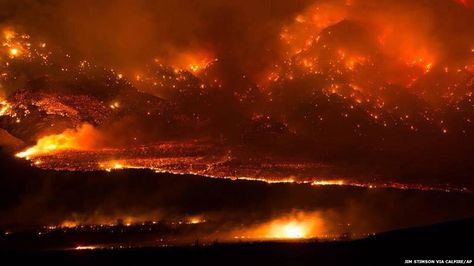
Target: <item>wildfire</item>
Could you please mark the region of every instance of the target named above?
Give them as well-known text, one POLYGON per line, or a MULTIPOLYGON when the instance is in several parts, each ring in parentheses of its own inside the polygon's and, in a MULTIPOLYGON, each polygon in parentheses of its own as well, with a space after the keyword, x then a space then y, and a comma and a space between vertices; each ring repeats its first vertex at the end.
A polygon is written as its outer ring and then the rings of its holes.
POLYGON ((302 238, 306 236, 306 227, 303 225, 296 222, 291 222, 287 224, 278 229, 279 232, 275 235, 278 237, 283 238, 302 238))
POLYGON ((296 212, 289 215, 275 219, 244 232, 240 232, 240 235, 245 235, 246 238, 265 239, 285 239, 289 240, 294 239, 304 239, 317 237, 323 233, 324 229, 323 221, 319 213, 315 212, 305 213, 307 212, 296 212))
POLYGON ((293 73, 301 71, 305 74, 327 74, 332 81, 344 74, 349 79, 357 80, 360 75, 352 76, 355 72, 360 74, 374 66, 383 73, 382 79, 386 82, 408 86, 412 85, 413 77, 418 78, 431 72, 440 65, 440 47, 430 34, 430 25, 420 24, 417 19, 403 12, 397 11, 385 11, 370 13, 366 16, 360 16, 358 7, 362 3, 323 2, 317 2, 297 15, 294 22, 281 28, 280 36, 284 49, 283 53, 287 56, 287 66, 277 68, 267 80, 279 81, 272 76, 295 78, 293 73), (358 26, 370 27, 370 33, 363 37, 360 32, 348 30, 352 25, 353 21, 363 22, 358 26), (357 34, 354 38, 359 39, 364 45, 343 40, 352 34, 357 34), (291 69, 290 74, 280 73, 282 69, 291 69), (384 65, 378 65, 379 59, 383 58, 384 65), (366 49, 373 45, 372 49, 366 49))
POLYGON ((5 41, 9 41, 15 37, 16 36, 16 32, 15 32, 11 29, 7 28, 3 30, 3 36, 5 40, 5 41))
MULTIPOLYGON (((145 214, 131 215, 107 215, 99 214, 92 216, 74 216, 65 220, 59 224, 52 227, 66 229, 82 227, 87 226, 108 227, 119 226, 131 226, 142 225, 145 223, 151 222, 155 223, 160 220, 160 219, 157 213, 143 213, 145 214)), ((205 222, 205 220, 200 220, 201 221, 198 223, 205 222)), ((188 223, 191 224, 191 222, 188 223)))
POLYGON ((105 162, 99 164, 100 168, 109 172, 113 170, 118 170, 134 168, 133 166, 126 165, 123 161, 119 161, 114 160, 105 162))
MULTIPOLYGON (((36 144, 17 153, 15 157, 26 158, 37 168, 76 171, 109 171, 103 175, 124 177, 142 175, 142 171, 118 172, 127 169, 149 169, 158 173, 190 174, 202 177, 229 179, 222 184, 244 188, 252 182, 266 182, 257 187, 282 189, 300 187, 304 190, 336 191, 337 187, 321 188, 317 186, 344 186, 341 193, 366 193, 370 189, 381 189, 380 195, 391 189, 462 192, 470 190, 432 182, 451 182, 463 186, 469 173, 469 144, 473 142, 474 42, 468 29, 474 21, 464 18, 450 26, 455 18, 448 14, 437 19, 438 9, 431 10, 428 4, 388 4, 395 1, 317 1, 289 9, 294 16, 272 15, 272 22, 255 24, 260 34, 247 34, 248 25, 238 22, 240 12, 230 19, 238 28, 222 25, 228 35, 205 28, 219 19, 195 26, 199 36, 188 36, 187 31, 171 31, 181 39, 177 47, 148 42, 153 49, 129 49, 123 58, 113 55, 130 41, 140 47, 140 41, 118 33, 122 42, 110 40, 98 46, 89 43, 109 36, 99 29, 92 31, 103 38, 77 38, 82 49, 62 50, 76 43, 71 40, 63 48, 58 33, 48 44, 30 39, 28 35, 10 30, 0 31, 0 83, 10 95, 0 99, 1 135, 24 141, 37 135, 36 144), (172 57, 165 64, 140 65, 159 50, 172 57), (190 45, 202 48, 201 37, 215 50, 188 50, 190 45), (206 139, 205 145, 184 147, 184 141, 206 139), (99 144, 105 137, 114 142, 114 149, 104 149, 99 144), (255 72, 265 72, 263 86, 254 80, 255 72), (459 173, 442 176, 447 168, 460 168, 459 173), (243 39, 248 36, 257 36, 258 45, 243 39), (433 170, 418 178, 409 179, 412 174, 420 176, 424 169, 433 170), (51 135, 41 134, 45 127, 56 131, 51 135), (100 132, 90 124, 77 125, 86 121, 106 130, 100 132), (99 52, 115 43, 120 44, 103 53, 99 52), (160 142, 175 140, 168 148, 160 142), (63 131, 64 126, 77 127, 63 131), (298 13, 300 6, 309 7, 298 13), (447 163, 436 164, 439 159, 447 163)), ((307 239, 322 236, 332 216, 314 212, 295 212, 279 217, 274 216, 240 232, 245 238, 264 239, 307 239)), ((136 230, 135 224, 149 220, 148 216, 101 217, 115 212, 98 207, 102 212, 91 219, 76 211, 60 227, 74 227, 96 221, 136 230)), ((200 216, 182 216, 178 223, 210 228, 217 218, 200 216)), ((295 202, 284 203, 279 211, 287 211, 295 202)), ((96 249, 96 246, 74 246, 78 250, 96 249)), ((453 0, 468 6, 471 0, 453 0)), ((126 209, 136 211, 133 200, 126 209)), ((267 12, 254 12, 265 19, 267 12)), ((179 27, 189 23, 175 23, 179 27)), ((158 26, 157 37, 162 34, 158 26)))
MULTIPOLYGON (((258 166, 245 164, 237 166, 231 170, 227 168, 220 168, 220 160, 207 160, 201 161, 203 158, 189 157, 182 157, 162 158, 158 157, 146 158, 140 158, 141 155, 137 154, 133 155, 135 151, 126 149, 99 149, 101 148, 87 151, 81 150, 81 153, 75 153, 69 152, 71 159, 65 161, 64 158, 68 152, 67 150, 59 150, 54 152, 54 156, 49 156, 49 153, 43 154, 37 154, 36 160, 31 160, 34 166, 44 169, 66 170, 73 171, 90 171, 103 170, 109 172, 128 169, 150 169, 158 173, 169 173, 179 175, 197 175, 215 179, 242 180, 272 184, 291 184, 310 185, 315 187, 322 186, 339 186, 358 187, 372 189, 385 189, 387 188, 405 190, 439 191, 444 192, 471 192, 468 188, 443 184, 429 184, 386 182, 372 182, 342 177, 335 179, 327 179, 315 176, 281 176, 270 174, 262 175, 262 171, 268 171, 259 164, 258 166), (111 160, 100 160, 100 157, 110 156, 110 152, 116 152, 117 159, 111 160), (246 172, 246 176, 238 175, 238 169, 254 169, 254 174, 246 172), (192 170, 193 167, 198 168, 202 168, 204 170, 192 170), (132 157, 127 157, 124 152, 128 155, 132 157)), ((307 171, 312 168, 311 164, 286 165, 288 171, 307 171)), ((174 145, 182 148, 182 146, 176 144, 165 144, 158 146, 162 149, 169 149, 174 145)), ((443 133, 448 134, 447 130, 443 133)))
POLYGON ((343 6, 334 5, 330 3, 319 3, 320 2, 311 6, 301 14, 297 15, 293 23, 283 28, 280 34, 280 38, 287 47, 288 50, 286 52, 290 57, 303 51, 311 47, 314 43, 318 42, 318 37, 322 30, 343 20, 347 17, 347 8, 343 6))
POLYGON ((46 136, 42 138, 37 141, 36 145, 16 154, 16 157, 23 158, 29 158, 34 157, 39 155, 43 155, 53 153, 61 151, 72 150, 89 150, 93 148, 95 143, 96 137, 98 134, 94 128, 94 127, 89 124, 83 124, 79 129, 73 130, 69 129, 60 134, 46 136))
POLYGON ((266 236, 267 238, 284 239, 292 239, 307 238, 315 235, 311 231, 311 225, 304 221, 287 221, 283 222, 276 222, 271 225, 266 236))
POLYGON ((78 226, 79 224, 78 222, 69 220, 65 220, 67 221, 62 222, 60 226, 62 228, 73 228, 78 226))
POLYGON ((14 58, 19 57, 24 55, 29 56, 30 52, 31 43, 29 41, 30 36, 23 34, 19 34, 11 29, 4 29, 3 32, 2 46, 5 47, 7 53, 10 58, 14 58))
POLYGON ((318 186, 334 186, 338 185, 339 186, 345 185, 348 183, 344 180, 317 180, 312 182, 311 185, 318 186))
POLYGON ((99 248, 98 246, 94 246, 91 245, 87 246, 79 246, 75 247, 75 250, 93 250, 99 248))
POLYGON ((7 101, 1 98, 0 99, 0 116, 9 115, 11 111, 11 104, 7 101))
POLYGON ((206 221, 203 217, 199 216, 192 216, 187 219, 187 223, 190 224, 198 224, 205 223, 206 221))
POLYGON ((199 73, 210 66, 210 65, 216 61, 215 57, 211 53, 203 51, 198 52, 194 52, 184 53, 177 57, 172 64, 175 68, 189 71, 195 74, 199 73))

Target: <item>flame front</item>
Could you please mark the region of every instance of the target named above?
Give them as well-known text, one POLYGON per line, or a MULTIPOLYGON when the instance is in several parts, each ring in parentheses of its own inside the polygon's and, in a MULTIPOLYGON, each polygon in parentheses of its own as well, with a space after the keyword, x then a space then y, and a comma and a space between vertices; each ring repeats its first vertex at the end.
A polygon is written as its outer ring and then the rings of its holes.
POLYGON ((253 228, 239 232, 234 232, 235 238, 268 239, 280 239, 285 240, 314 238, 322 235, 325 231, 323 220, 319 212, 305 212, 299 211, 285 216, 276 218, 268 222, 258 225, 253 228))
POLYGON ((73 130, 69 129, 60 134, 46 136, 42 138, 37 141, 36 145, 16 154, 16 157, 23 158, 29 158, 41 155, 49 154, 61 151, 74 150, 91 150, 94 146, 97 139, 97 133, 93 126, 89 124, 83 124, 79 129, 73 130))
POLYGON ((0 96, 0 116, 9 115, 11 111, 11 105, 8 101, 3 99, 0 96))
POLYGON ((307 237, 307 228, 304 224, 296 222, 291 222, 284 225, 280 225, 276 228, 272 229, 276 232, 273 232, 273 236, 277 238, 303 238, 307 237))

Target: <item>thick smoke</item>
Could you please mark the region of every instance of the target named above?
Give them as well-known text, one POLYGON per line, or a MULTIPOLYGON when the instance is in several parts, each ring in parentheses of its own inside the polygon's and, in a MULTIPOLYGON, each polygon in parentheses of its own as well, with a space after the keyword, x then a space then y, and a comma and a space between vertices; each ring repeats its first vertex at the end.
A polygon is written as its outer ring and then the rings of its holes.
POLYGON ((274 57, 280 26, 293 19, 294 14, 306 6, 310 2, 305 0, 291 1, 245 1, 233 2, 213 0, 209 1, 139 1, 117 0, 103 2, 91 1, 82 2, 72 1, 3 1, 3 21, 20 26, 26 30, 48 39, 77 55, 98 63, 135 74, 143 70, 143 66, 156 57, 168 64, 180 65, 179 59, 185 54, 203 51, 213 55, 230 68, 222 71, 223 75, 240 75, 234 71, 253 73, 274 57))
MULTIPOLYGON (((237 3, 225 1, 81 1, 22 1, 2 1, 1 22, 16 31, 30 34, 32 47, 44 41, 53 53, 48 56, 48 64, 25 59, 11 55, 2 90, 7 92, 13 103, 28 100, 30 105, 40 108, 39 118, 24 117, 18 124, 15 119, 6 128, 13 135, 33 144, 40 136, 57 133, 89 123, 98 128, 105 141, 97 146, 117 146, 143 144, 164 139, 203 138, 223 140, 273 154, 280 152, 285 156, 335 160, 341 162, 361 160, 364 165, 371 160, 383 158, 382 169, 399 157, 408 162, 427 156, 429 161, 446 163, 445 157, 452 158, 446 167, 460 169, 460 176, 467 176, 466 167, 459 168, 457 159, 469 153, 471 139, 473 112, 471 103, 473 78, 474 18, 470 1, 356 1, 329 0, 325 1, 241 1, 237 3), (56 115, 45 122, 41 112, 56 115), (56 105, 73 107, 59 111, 56 105), (434 150, 424 152, 426 145, 434 150), (21 89, 29 93, 17 93, 21 89)), ((404 176, 403 171, 392 175, 404 176)), ((408 168, 417 169, 421 163, 408 168)))
POLYGON ((343 21, 356 24, 356 28, 347 29, 334 38, 333 48, 348 48, 367 56, 376 56, 375 48, 390 58, 389 65, 398 60, 408 63, 421 60, 443 68, 463 65, 471 62, 472 32, 473 19, 469 1, 442 0, 435 3, 429 0, 413 1, 375 1, 339 0, 317 1, 304 0, 294 1, 240 1, 236 4, 217 0, 203 1, 137 1, 117 0, 104 2, 90 1, 85 2, 44 0, 22 0, 18 1, 2 1, 2 22, 7 25, 13 25, 60 46, 79 58, 89 59, 96 63, 134 74, 144 71, 144 66, 155 58, 166 64, 182 66, 182 58, 189 54, 203 53, 210 57, 218 58, 221 78, 241 79, 242 74, 256 78, 265 68, 278 63, 284 55, 302 49, 309 37, 335 27, 334 34, 338 35, 337 24, 343 21), (281 43, 282 29, 287 29, 295 40, 293 49, 288 49, 281 43))
MULTIPOLYGON (((472 1, 433 0, 265 0, 261 1, 187 0, 164 1, 128 0, 95 1, 27 0, 0 0, 0 26, 17 33, 14 37, 2 37, 0 93, 1 107, 0 126, 9 132, 0 132, 7 140, 2 146, 20 146, 22 140, 32 145, 45 136, 68 137, 67 148, 79 146, 79 150, 140 146, 165 140, 205 139, 221 150, 238 148, 237 159, 296 160, 333 163, 341 172, 397 182, 446 183, 472 186, 474 139, 472 94, 474 81, 474 13, 472 1)), ((139 216, 152 210, 159 216, 175 212, 181 215, 218 212, 210 207, 222 198, 203 199, 199 207, 180 208, 180 203, 194 202, 200 195, 175 199, 175 194, 189 193, 189 187, 163 198, 156 196, 147 179, 134 187, 137 196, 146 188, 152 189, 139 200, 121 198, 130 189, 128 178, 101 183, 92 176, 84 184, 83 191, 103 186, 113 186, 108 191, 110 198, 120 198, 121 202, 105 202, 98 191, 90 201, 95 208, 71 201, 67 207, 56 201, 83 176, 58 181, 48 176, 37 193, 29 192, 6 210, 10 224, 19 223, 26 213, 31 213, 26 222, 57 223, 72 217, 86 222, 96 217, 119 217, 124 213, 139 216), (57 204, 57 213, 43 216, 33 211, 45 209, 51 203, 57 204), (155 206, 169 206, 170 200, 176 210, 164 210, 155 206), (69 206, 74 206, 74 213, 68 213, 69 206), (139 208, 144 201, 150 204, 139 208)), ((330 212, 334 206, 304 205, 315 195, 306 191, 309 196, 292 205, 287 201, 293 194, 278 202, 266 202, 257 210, 241 210, 231 197, 227 199, 230 211, 243 215, 286 204, 283 211, 268 212, 252 221, 259 224, 288 212, 294 208, 330 212)), ((372 204, 372 198, 355 202, 337 201, 337 214, 353 221, 351 210, 360 215, 360 205, 372 204)), ((374 213, 399 200, 396 196, 373 208, 374 213)), ((360 228, 383 229, 391 227, 381 221, 375 228, 372 223, 365 228, 362 220, 360 228)), ((163 194, 168 192, 167 184, 161 184, 163 194)), ((435 219, 445 219, 450 215, 446 212, 435 219)), ((268 198, 276 198, 277 193, 269 192, 268 198)), ((370 193, 357 193, 369 198, 370 193)))

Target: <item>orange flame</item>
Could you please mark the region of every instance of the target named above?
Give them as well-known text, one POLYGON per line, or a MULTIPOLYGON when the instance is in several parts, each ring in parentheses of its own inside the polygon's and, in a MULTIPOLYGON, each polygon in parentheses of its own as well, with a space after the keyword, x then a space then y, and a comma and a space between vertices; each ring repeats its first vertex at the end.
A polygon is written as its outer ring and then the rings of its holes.
POLYGON ((8 29, 3 29, 3 35, 1 41, 1 45, 5 48, 7 53, 10 58, 20 57, 24 55, 28 56, 29 52, 29 46, 31 45, 27 40, 28 35, 20 35, 11 29, 6 28, 8 29))
POLYGON ((79 246, 75 247, 75 250, 93 250, 99 248, 98 246, 94 246, 91 245, 87 246, 79 246))
POLYGON ((4 99, 0 96, 0 116, 2 116, 9 115, 11 112, 11 105, 8 101, 4 99))
POLYGON ((323 221, 318 212, 312 212, 308 213, 304 212, 297 212, 287 216, 281 217, 260 225, 255 228, 242 232, 236 234, 245 235, 246 238, 265 239, 304 239, 316 237, 323 233, 323 221))
POLYGON ((92 125, 85 123, 80 128, 73 130, 69 129, 60 134, 46 136, 38 140, 36 145, 16 154, 16 157, 23 158, 30 158, 35 156, 47 154, 56 152, 60 151, 71 150, 90 150, 94 148, 97 137, 99 133, 97 131, 92 125))
POLYGON ((178 56, 173 60, 172 64, 175 68, 180 69, 186 70, 197 74, 201 72, 212 64, 216 60, 212 54, 212 53, 201 51, 200 52, 188 53, 184 53, 178 56))

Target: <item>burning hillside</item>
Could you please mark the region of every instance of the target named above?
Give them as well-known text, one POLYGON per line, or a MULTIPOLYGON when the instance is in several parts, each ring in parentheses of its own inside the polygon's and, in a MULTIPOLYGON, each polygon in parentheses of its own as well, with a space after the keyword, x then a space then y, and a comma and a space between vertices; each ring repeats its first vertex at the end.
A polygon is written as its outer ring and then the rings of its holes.
MULTIPOLYGON (((13 157, 26 160, 37 170, 93 174, 106 171, 115 174, 131 169, 148 169, 156 173, 189 174, 213 178, 289 184, 314 187, 333 186, 367 189, 391 189, 450 194, 473 191, 474 158, 474 11, 472 1, 432 0, 377 0, 219 1, 137 1, 117 0, 98 3, 94 1, 0 1, 0 145, 13 157)), ((271 238, 303 238, 319 234, 319 212, 309 211, 289 219, 283 214, 256 222, 245 233, 254 237, 261 235, 271 238)))

